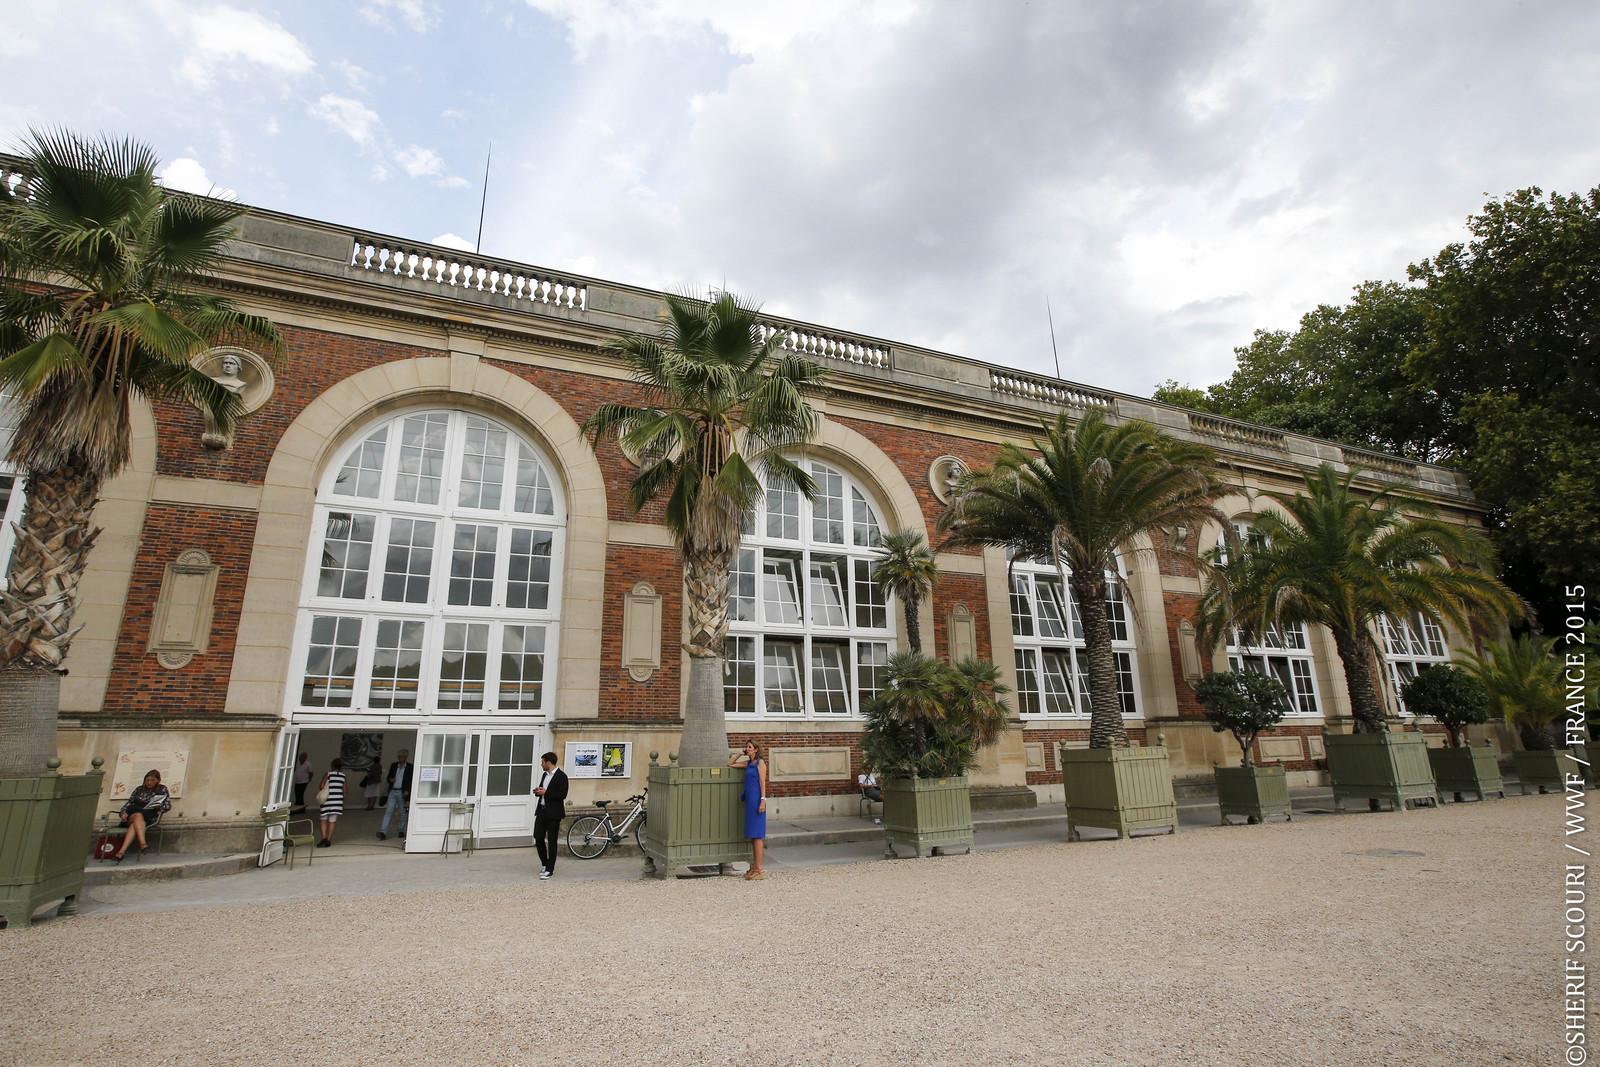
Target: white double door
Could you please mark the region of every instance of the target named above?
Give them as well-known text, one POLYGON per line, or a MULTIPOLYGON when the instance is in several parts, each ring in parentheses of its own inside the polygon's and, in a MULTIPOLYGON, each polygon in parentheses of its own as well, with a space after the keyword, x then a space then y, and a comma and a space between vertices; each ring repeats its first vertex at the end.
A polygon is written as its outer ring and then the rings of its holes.
POLYGON ((439 852, 447 829, 471 827, 475 840, 482 846, 530 844, 536 800, 531 793, 538 776, 541 754, 551 749, 549 728, 484 728, 444 726, 418 728, 416 764, 406 848, 408 852, 439 852), (471 814, 451 807, 471 803, 471 814))

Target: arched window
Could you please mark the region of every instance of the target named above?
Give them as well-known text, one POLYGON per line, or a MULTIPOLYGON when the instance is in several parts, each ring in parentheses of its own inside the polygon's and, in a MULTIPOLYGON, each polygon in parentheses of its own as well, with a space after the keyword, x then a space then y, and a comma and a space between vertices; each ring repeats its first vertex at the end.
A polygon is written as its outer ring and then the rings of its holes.
POLYGON ((448 713, 542 716, 551 713, 565 515, 560 490, 539 450, 512 430, 486 417, 462 411, 429 410, 395 415, 360 436, 331 466, 319 489, 297 633, 297 663, 303 666, 289 702, 302 711, 368 712, 387 715, 448 713))
POLYGON ((1406 711, 1401 693, 1403 686, 1425 667, 1450 663, 1450 657, 1443 631, 1435 620, 1417 611, 1404 619, 1386 616, 1381 619, 1380 627, 1385 663, 1394 691, 1395 702, 1402 714, 1406 711))
MULTIPOLYGON (((1290 625, 1268 625, 1262 633, 1250 633, 1236 627, 1230 630, 1226 649, 1230 671, 1251 670, 1276 677, 1290 694, 1291 715, 1314 715, 1320 713, 1315 681, 1314 660, 1306 625, 1297 623, 1290 625)), ((1234 522, 1234 528, 1241 545, 1259 547, 1265 544, 1264 536, 1246 521, 1234 522)), ((1218 548, 1221 561, 1226 563, 1226 541, 1219 537, 1218 548)))
POLYGON ((879 691, 896 629, 885 593, 872 576, 883 525, 867 491, 838 469, 813 461, 808 469, 818 485, 815 500, 807 502, 796 489, 770 484, 763 502, 747 517, 730 587, 728 606, 729 632, 725 647, 725 710, 729 716, 795 719, 859 716, 862 703, 879 691))
MULTIPOLYGON (((1017 686, 1016 699, 1019 713, 1025 717, 1087 718, 1091 711, 1088 667, 1083 627, 1078 605, 1062 579, 1062 572, 1052 564, 1016 559, 1011 563, 1010 604, 1017 686)), ((1125 718, 1138 716, 1140 703, 1134 664, 1137 651, 1125 601, 1125 575, 1107 571, 1107 612, 1111 630, 1121 711, 1125 718)))

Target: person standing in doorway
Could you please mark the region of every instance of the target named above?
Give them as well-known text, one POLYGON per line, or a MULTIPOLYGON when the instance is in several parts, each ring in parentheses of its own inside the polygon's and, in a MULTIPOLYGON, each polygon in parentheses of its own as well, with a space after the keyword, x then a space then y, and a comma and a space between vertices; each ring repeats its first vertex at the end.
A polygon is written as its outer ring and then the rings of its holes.
POLYGON ((308 753, 300 752, 293 773, 293 809, 296 813, 306 811, 305 794, 313 775, 313 767, 308 753))
POLYGON ((379 840, 385 840, 391 820, 398 810, 398 836, 403 841, 406 836, 412 787, 413 767, 408 761, 408 750, 401 749, 389 767, 386 778, 387 796, 384 815, 376 835, 379 840))
POLYGON ((330 847, 338 819, 343 815, 346 787, 346 777, 342 769, 342 761, 336 758, 331 761, 329 770, 323 777, 319 790, 319 815, 321 839, 317 847, 330 847))
POLYGON ((368 765, 360 783, 366 803, 366 810, 370 811, 374 810, 381 796, 384 780, 384 775, 381 758, 375 757, 368 765))
POLYGON ((753 741, 746 741, 743 752, 730 757, 729 766, 741 766, 745 769, 742 796, 744 803, 744 835, 752 842, 753 862, 744 876, 746 880, 764 879, 764 840, 766 833, 768 770, 759 748, 753 741))
POLYGON ((541 865, 540 880, 553 877, 561 823, 565 814, 564 803, 568 793, 568 779, 566 773, 558 768, 556 755, 553 751, 544 753, 541 760, 543 772, 539 785, 533 791, 537 799, 534 826, 534 839, 541 865))

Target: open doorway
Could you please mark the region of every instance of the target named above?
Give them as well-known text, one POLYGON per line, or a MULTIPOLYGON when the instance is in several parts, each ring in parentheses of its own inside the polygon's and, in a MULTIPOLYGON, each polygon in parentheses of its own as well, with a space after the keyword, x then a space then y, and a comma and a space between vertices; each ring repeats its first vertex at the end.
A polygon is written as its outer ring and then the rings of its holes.
POLYGON ((403 798, 397 797, 392 808, 388 803, 386 783, 388 771, 403 750, 411 761, 415 761, 416 730, 386 726, 380 731, 333 728, 302 728, 299 732, 296 759, 302 754, 309 759, 310 775, 304 797, 304 813, 295 805, 292 817, 319 820, 316 796, 320 783, 335 758, 340 759, 346 782, 343 809, 332 838, 333 847, 360 845, 400 850, 406 848, 402 828, 410 817, 403 798))

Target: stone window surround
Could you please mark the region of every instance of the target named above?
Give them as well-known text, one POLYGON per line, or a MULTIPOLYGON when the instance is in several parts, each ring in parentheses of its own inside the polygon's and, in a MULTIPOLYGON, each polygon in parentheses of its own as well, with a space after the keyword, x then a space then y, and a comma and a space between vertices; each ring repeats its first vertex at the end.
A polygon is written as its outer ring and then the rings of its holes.
POLYGON ((563 718, 593 718, 598 715, 600 647, 608 509, 602 472, 577 423, 553 398, 524 379, 460 351, 447 357, 423 357, 390 362, 366 369, 331 386, 301 412, 280 439, 266 473, 225 711, 232 714, 281 716, 285 686, 294 674, 291 651, 307 542, 311 539, 317 476, 356 435, 383 414, 426 404, 480 411, 528 436, 550 459, 567 502, 568 518, 557 698, 563 718))

